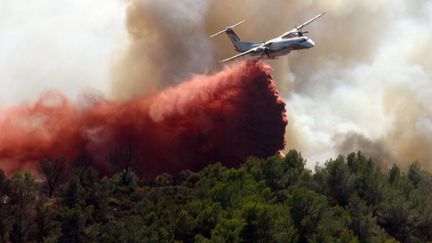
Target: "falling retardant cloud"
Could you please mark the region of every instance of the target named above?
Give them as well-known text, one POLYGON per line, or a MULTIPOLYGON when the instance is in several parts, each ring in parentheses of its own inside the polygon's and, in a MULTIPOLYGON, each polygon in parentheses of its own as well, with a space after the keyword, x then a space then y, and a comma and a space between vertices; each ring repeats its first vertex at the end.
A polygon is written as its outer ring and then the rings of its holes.
POLYGON ((232 65, 213 75, 200 75, 177 86, 165 89, 152 96, 124 101, 109 101, 97 99, 83 100, 84 104, 76 105, 60 94, 52 92, 44 95, 35 103, 0 110, 0 166, 9 174, 18 169, 36 170, 45 157, 64 158, 67 167, 78 158, 85 158, 103 174, 115 173, 120 169, 112 159, 119 156, 116 151, 131 150, 132 164, 140 174, 149 178, 164 172, 176 173, 184 169, 198 170, 211 162, 221 162, 229 166, 240 165, 248 156, 266 157, 278 154, 284 147, 284 135, 287 122, 285 115, 285 105, 279 95, 272 79, 270 66, 252 61, 232 65))

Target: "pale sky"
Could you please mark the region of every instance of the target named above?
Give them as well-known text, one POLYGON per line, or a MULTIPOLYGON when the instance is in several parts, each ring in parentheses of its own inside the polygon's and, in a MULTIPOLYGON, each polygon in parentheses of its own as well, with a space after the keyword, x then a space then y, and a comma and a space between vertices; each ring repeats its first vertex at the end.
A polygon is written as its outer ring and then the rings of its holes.
POLYGON ((44 91, 53 89, 59 91, 73 99, 81 92, 94 92, 105 93, 109 87, 109 68, 120 49, 126 47, 127 35, 124 25, 125 11, 125 5, 123 1, 115 0, 2 0, 0 5, 0 106, 10 105, 35 100, 44 91))

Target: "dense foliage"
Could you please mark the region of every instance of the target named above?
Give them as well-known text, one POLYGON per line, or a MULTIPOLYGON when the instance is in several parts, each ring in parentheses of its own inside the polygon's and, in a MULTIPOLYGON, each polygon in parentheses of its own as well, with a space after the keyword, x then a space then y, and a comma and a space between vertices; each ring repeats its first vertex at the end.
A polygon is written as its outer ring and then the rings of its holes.
POLYGON ((100 177, 94 169, 84 166, 75 167, 67 176, 59 160, 46 160, 41 171, 41 179, 36 179, 30 173, 18 172, 9 178, 0 173, 0 241, 5 242, 227 242, 422 242, 432 241, 432 175, 421 169, 418 163, 413 163, 405 173, 395 166, 383 173, 371 160, 359 153, 333 159, 315 168, 314 172, 305 168, 305 161, 297 151, 291 150, 285 158, 275 157, 264 159, 251 158, 239 168, 229 169, 218 163, 210 165, 198 172, 184 171, 176 175, 162 174, 150 182, 139 178, 127 167, 120 173, 110 177, 100 177))

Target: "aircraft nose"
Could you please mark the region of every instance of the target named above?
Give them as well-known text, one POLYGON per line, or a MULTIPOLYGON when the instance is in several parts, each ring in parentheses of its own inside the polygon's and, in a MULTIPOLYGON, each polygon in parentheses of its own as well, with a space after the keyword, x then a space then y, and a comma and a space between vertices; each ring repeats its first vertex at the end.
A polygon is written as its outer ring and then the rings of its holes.
POLYGON ((308 41, 309 48, 311 48, 315 46, 315 44, 310 38, 308 41))

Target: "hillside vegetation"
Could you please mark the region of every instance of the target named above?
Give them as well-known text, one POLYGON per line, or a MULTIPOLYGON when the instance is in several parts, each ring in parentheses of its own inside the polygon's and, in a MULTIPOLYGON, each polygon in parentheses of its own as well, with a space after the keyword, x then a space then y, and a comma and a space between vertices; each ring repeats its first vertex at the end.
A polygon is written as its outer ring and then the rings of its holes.
POLYGON ((313 172, 304 167, 305 161, 299 152, 292 150, 284 158, 276 157, 265 159, 251 158, 239 168, 228 169, 219 163, 210 165, 198 172, 183 171, 175 175, 163 174, 151 181, 139 179, 128 166, 114 176, 99 176, 95 170, 85 165, 77 166, 66 173, 59 160, 46 160, 40 171, 42 179, 36 180, 32 174, 25 172, 17 172, 9 178, 2 173, 0 179, 0 241, 5 242, 213 242, 423 242, 432 241, 432 175, 421 169, 418 163, 413 163, 405 173, 395 166, 383 173, 375 164, 360 153, 354 153, 329 160, 323 166, 317 166, 313 172))

